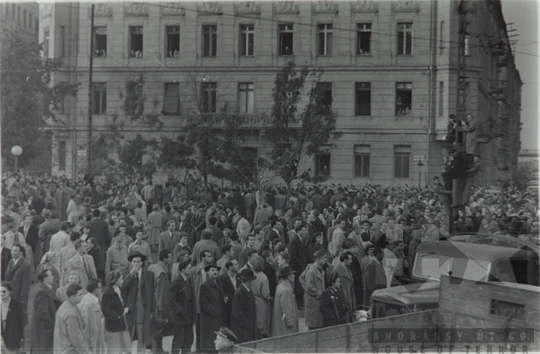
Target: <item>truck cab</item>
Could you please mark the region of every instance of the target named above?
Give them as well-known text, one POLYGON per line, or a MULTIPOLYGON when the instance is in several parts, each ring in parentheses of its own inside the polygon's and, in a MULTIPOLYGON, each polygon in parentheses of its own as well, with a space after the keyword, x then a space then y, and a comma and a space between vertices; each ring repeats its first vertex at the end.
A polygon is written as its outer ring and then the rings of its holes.
POLYGON ((462 235, 451 237, 446 241, 423 242, 418 247, 413 266, 412 276, 414 283, 376 290, 372 295, 371 312, 373 318, 379 318, 415 312, 438 307, 441 274, 449 275, 452 282, 457 283, 464 279, 479 282, 501 282, 539 286, 539 267, 538 246, 526 241, 504 236, 479 234, 481 235, 462 235))

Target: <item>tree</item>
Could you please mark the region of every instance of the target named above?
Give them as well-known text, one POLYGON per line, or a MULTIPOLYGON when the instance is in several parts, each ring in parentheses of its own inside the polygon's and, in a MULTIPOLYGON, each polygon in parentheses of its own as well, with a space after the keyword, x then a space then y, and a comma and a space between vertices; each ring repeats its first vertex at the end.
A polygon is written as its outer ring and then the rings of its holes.
MULTIPOLYGON (((327 95, 323 86, 319 84, 323 71, 310 71, 307 67, 297 70, 294 61, 289 61, 276 75, 273 93, 273 105, 272 110, 273 124, 268 133, 272 146, 272 150, 270 155, 271 167, 285 182, 289 188, 292 181, 299 177, 297 168, 299 161, 306 157, 311 157, 318 153, 321 147, 327 144, 331 138, 338 139, 342 134, 335 131, 337 114, 331 107, 331 99, 327 95), (306 81, 310 76, 312 80, 312 84, 308 91, 308 101, 303 109, 299 111, 299 105, 303 97, 306 81)), ((302 178, 307 177, 304 173, 302 178)))
POLYGON ((0 42, 1 48, 1 64, 2 68, 0 84, 1 92, 1 123, 2 131, 1 135, 2 161, 11 161, 11 147, 15 145, 21 145, 24 151, 19 160, 20 166, 25 167, 33 160, 37 160, 45 151, 50 152, 50 137, 44 134, 43 129, 46 125, 48 120, 59 121, 56 115, 60 108, 60 104, 63 98, 69 95, 76 96, 78 83, 73 84, 61 82, 51 87, 51 73, 61 67, 62 59, 44 59, 40 56, 41 46, 24 37, 21 32, 10 29, 3 29, 0 42))

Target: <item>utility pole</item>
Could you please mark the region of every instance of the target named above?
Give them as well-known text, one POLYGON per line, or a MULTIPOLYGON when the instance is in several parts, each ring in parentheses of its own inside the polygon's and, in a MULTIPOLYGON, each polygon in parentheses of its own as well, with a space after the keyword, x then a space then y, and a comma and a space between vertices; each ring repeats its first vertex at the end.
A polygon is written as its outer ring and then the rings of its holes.
POLYGON ((87 160, 87 167, 88 173, 92 174, 92 121, 93 99, 93 73, 94 39, 94 14, 95 6, 93 3, 91 6, 91 27, 90 31, 89 70, 88 93, 88 137, 87 160))

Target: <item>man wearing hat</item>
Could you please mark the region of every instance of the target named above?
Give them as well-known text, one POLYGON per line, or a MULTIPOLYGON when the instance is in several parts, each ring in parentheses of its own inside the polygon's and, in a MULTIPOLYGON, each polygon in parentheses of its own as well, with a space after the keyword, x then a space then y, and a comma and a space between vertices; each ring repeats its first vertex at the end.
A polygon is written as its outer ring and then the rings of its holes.
POLYGON ((278 336, 298 332, 299 330, 298 313, 295 295, 293 289, 293 285, 295 281, 295 273, 290 266, 285 266, 280 269, 278 275, 279 279, 274 300, 272 323, 272 336, 278 336))
POLYGON ((212 332, 219 330, 223 322, 224 304, 224 294, 222 288, 221 282, 217 279, 220 268, 214 262, 205 267, 205 271, 208 276, 201 286, 200 290, 199 299, 201 312, 200 316, 201 328, 201 336, 200 349, 205 352, 214 352, 213 337, 214 339, 212 332))
POLYGON ((240 272, 240 274, 242 285, 237 288, 233 297, 232 304, 232 315, 231 328, 238 338, 238 343, 242 343, 252 341, 258 339, 258 332, 256 318, 255 302, 251 287, 256 277, 251 269, 245 269, 240 272))
POLYGON ((127 300, 127 306, 129 309, 127 316, 128 330, 131 336, 132 341, 138 340, 137 350, 144 352, 146 347, 152 345, 151 320, 151 316, 154 310, 154 290, 155 286, 154 275, 149 271, 143 269, 143 263, 147 260, 146 256, 140 253, 135 253, 127 257, 132 266, 130 273, 126 277, 122 290, 124 296, 127 300))
POLYGON ((232 348, 238 340, 235 334, 228 328, 224 326, 221 326, 219 332, 213 332, 217 335, 214 342, 216 350, 221 353, 232 352, 232 348))

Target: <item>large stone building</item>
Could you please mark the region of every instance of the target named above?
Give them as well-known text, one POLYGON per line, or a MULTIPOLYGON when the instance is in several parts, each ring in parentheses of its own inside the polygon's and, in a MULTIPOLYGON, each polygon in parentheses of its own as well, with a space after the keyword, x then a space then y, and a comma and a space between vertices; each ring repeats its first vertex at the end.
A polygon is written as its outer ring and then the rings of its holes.
MULTIPOLYGON (((322 79, 333 98, 332 106, 339 115, 336 129, 343 133, 340 139, 333 141, 316 156, 300 162, 299 171, 328 169, 334 183, 380 183, 386 185, 423 185, 441 170, 442 156, 452 146, 445 142, 449 115, 456 112, 459 98, 465 97, 465 112, 474 114, 478 127, 478 147, 483 163, 478 183, 494 184, 497 179, 511 177, 520 147, 520 104, 521 80, 515 65, 499 0, 468 1, 361 1, 194 2, 97 3, 94 16, 93 85, 93 130, 104 131, 107 119, 122 112, 119 95, 128 79, 144 74, 145 94, 157 104, 165 124, 162 134, 171 137, 178 133, 189 118, 192 79, 204 81, 203 90, 216 100, 211 109, 219 111, 237 111, 250 117, 248 121, 254 135, 247 144, 263 155, 269 150, 260 129, 270 118, 275 72, 292 58, 299 65, 325 69, 322 79), (464 64, 457 70, 460 54, 464 64), (458 88, 458 72, 463 84, 458 88), (423 159, 423 166, 418 166, 417 159, 423 159), (464 30, 460 37, 460 20, 464 30)), ((40 41, 48 40, 50 57, 63 56, 65 64, 54 80, 82 83, 77 99, 66 99, 61 116, 67 124, 53 126, 53 173, 75 176, 86 165, 88 91, 91 30, 91 4, 59 2, 40 4, 40 41)), ((138 127, 127 127, 128 138, 138 127)))

